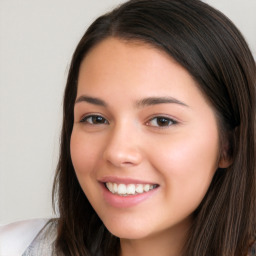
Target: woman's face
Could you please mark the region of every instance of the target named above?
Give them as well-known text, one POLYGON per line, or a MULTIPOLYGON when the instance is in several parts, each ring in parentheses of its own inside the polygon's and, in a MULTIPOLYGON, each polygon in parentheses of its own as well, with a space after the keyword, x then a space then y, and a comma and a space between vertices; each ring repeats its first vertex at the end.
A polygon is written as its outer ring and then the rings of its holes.
POLYGON ((178 235, 188 229, 191 215, 201 202, 219 165, 223 165, 219 160, 219 146, 218 129, 214 112, 198 88, 195 82, 188 72, 163 52, 145 44, 136 42, 127 42, 112 38, 108 38, 91 50, 81 64, 78 82, 78 89, 76 101, 74 108, 74 123, 71 139, 71 156, 77 177, 86 196, 95 210, 110 232, 121 238, 134 239, 146 238, 161 233, 178 235))

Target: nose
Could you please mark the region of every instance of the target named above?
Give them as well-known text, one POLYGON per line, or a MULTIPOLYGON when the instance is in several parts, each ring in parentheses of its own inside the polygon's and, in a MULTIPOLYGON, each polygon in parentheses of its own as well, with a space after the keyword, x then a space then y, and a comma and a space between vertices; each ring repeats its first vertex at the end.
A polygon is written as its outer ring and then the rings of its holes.
POLYGON ((108 162, 114 166, 119 168, 129 166, 135 166, 140 164, 142 160, 142 151, 140 145, 140 137, 136 129, 127 128, 118 126, 120 127, 116 127, 110 132, 103 155, 104 160, 108 162))

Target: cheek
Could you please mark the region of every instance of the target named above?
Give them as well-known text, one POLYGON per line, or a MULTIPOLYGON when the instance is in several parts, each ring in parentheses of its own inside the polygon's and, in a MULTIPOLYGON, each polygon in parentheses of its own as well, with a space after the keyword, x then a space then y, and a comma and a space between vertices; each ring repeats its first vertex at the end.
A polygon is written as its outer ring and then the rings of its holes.
POLYGON ((175 139, 165 140, 158 148, 153 157, 156 167, 163 176, 164 180, 164 185, 166 189, 166 196, 178 206, 179 204, 180 209, 186 208, 188 209, 195 210, 200 203, 207 191, 217 168, 218 150, 218 139, 217 132, 213 132, 210 136, 197 133, 198 136, 184 135, 175 137, 175 139))
POLYGON ((97 151, 95 145, 98 143, 91 143, 89 138, 83 134, 84 133, 76 130, 73 130, 71 137, 70 144, 70 149, 72 162, 76 173, 79 179, 80 174, 81 175, 86 175, 90 172, 92 171, 92 167, 94 166, 95 161, 97 158, 97 151))
POLYGON ((96 175, 97 165, 98 161, 97 161, 99 154, 99 147, 97 146, 98 144, 92 141, 89 136, 86 136, 82 131, 78 130, 73 130, 71 137, 70 143, 70 147, 71 157, 72 161, 78 181, 81 187, 87 198, 91 202, 92 206, 94 202, 99 200, 96 195, 97 189, 96 191, 97 186, 95 186, 96 175))
POLYGON ((159 159, 159 163, 164 167, 168 168, 172 174, 183 175, 189 175, 191 171, 198 172, 199 176, 213 169, 217 168, 217 163, 219 152, 218 137, 216 132, 210 133, 210 135, 206 134, 195 133, 191 132, 186 134, 182 132, 182 135, 175 135, 172 137, 162 140, 160 144, 158 140, 158 145, 154 153, 156 161, 159 159))

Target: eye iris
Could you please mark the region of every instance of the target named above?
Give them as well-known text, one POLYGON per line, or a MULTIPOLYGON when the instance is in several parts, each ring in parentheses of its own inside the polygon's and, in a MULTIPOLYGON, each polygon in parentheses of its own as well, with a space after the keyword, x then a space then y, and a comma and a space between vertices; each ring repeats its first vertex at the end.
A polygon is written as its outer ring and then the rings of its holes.
POLYGON ((97 124, 104 124, 105 123, 105 119, 103 117, 99 116, 93 116, 92 119, 92 123, 97 124))
POLYGON ((157 120, 157 124, 160 126, 168 126, 170 122, 171 121, 165 118, 158 118, 157 120))

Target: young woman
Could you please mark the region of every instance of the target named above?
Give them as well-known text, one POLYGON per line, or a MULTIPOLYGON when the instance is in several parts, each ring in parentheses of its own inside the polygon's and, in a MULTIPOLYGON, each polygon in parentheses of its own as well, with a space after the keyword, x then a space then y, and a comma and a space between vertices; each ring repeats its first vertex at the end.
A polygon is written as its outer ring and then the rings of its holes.
POLYGON ((256 70, 254 60, 243 37, 234 25, 221 13, 198 0, 134 0, 126 3, 109 13, 97 19, 89 28, 77 46, 71 64, 64 97, 64 114, 60 157, 54 185, 54 202, 58 203, 59 218, 48 223, 23 255, 108 255, 123 256, 131 255, 192 256, 232 256, 255 255, 253 244, 255 240, 255 93, 256 70))

